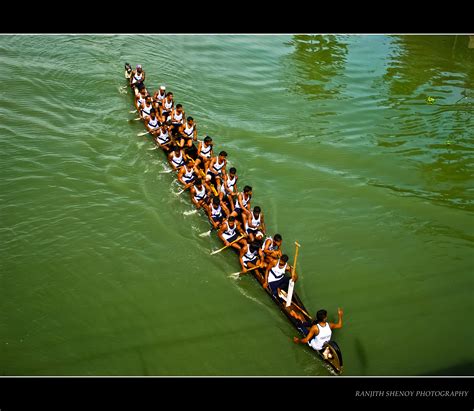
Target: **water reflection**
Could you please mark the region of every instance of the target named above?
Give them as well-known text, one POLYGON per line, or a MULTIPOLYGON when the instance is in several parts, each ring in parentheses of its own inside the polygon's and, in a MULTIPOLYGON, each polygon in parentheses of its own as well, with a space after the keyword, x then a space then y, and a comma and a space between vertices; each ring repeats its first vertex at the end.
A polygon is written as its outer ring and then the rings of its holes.
POLYGON ((330 35, 295 35, 286 45, 294 47, 294 51, 287 56, 286 63, 291 70, 289 89, 294 92, 302 94, 310 100, 333 99, 338 97, 345 87, 345 83, 338 78, 345 66, 348 47, 341 37, 330 35))

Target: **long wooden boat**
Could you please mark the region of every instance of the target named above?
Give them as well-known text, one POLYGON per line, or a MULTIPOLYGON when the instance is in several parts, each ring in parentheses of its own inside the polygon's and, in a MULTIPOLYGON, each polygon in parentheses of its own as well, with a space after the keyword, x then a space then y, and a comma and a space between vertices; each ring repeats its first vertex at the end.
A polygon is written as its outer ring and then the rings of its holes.
MULTIPOLYGON (((280 289, 279 298, 273 295, 269 289, 263 287, 265 272, 260 268, 255 270, 249 271, 279 308, 285 315, 293 326, 303 337, 307 335, 309 328, 309 324, 314 319, 309 315, 307 310, 297 293, 294 290, 290 306, 286 308, 286 292, 280 289), (305 323, 301 322, 304 317, 305 323)), ((313 353, 325 363, 329 365, 331 370, 337 375, 341 374, 343 370, 343 362, 341 350, 338 345, 333 339, 324 345, 329 349, 330 356, 324 357, 320 352, 313 349, 307 344, 304 345, 313 353)), ((125 77, 129 83, 132 67, 127 63, 125 63, 125 77)), ((196 159, 197 150, 193 141, 193 146, 189 149, 188 154, 191 158, 196 159)), ((236 248, 230 247, 231 248, 238 254, 236 248)), ((207 213, 205 218, 208 218, 207 213)), ((164 150, 160 150, 164 153, 164 150)))

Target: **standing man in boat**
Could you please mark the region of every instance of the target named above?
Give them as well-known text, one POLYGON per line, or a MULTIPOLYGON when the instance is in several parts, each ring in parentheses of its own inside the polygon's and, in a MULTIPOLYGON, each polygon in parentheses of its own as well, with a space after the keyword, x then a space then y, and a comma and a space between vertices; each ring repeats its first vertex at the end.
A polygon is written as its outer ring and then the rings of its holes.
POLYGON ((328 348, 324 345, 330 341, 333 329, 338 329, 342 328, 342 322, 343 310, 338 307, 338 323, 327 322, 327 311, 323 309, 318 311, 316 314, 316 320, 312 321, 311 327, 306 337, 302 338, 294 337, 294 343, 308 343, 309 346, 320 353, 326 359, 332 358, 328 348))
POLYGON ((137 65, 135 71, 134 69, 131 73, 130 80, 130 84, 136 95, 138 91, 138 87, 139 85, 144 83, 145 79, 145 73, 141 65, 137 65))
MULTIPOLYGON (((278 295, 278 289, 282 289, 287 291, 289 285, 290 277, 286 276, 285 273, 287 271, 291 272, 292 268, 290 264, 288 264, 288 256, 284 253, 273 266, 273 264, 268 264, 265 273, 265 277, 263 285, 264 288, 269 288, 273 295, 277 297, 278 295)), ((293 271, 291 278, 295 283, 297 280, 297 276, 296 271, 293 271)))
MULTIPOLYGON (((222 223, 218 232, 218 235, 224 243, 227 246, 234 241, 238 239, 239 236, 245 236, 245 234, 241 227, 239 222, 231 215, 222 223)), ((240 251, 246 244, 245 238, 241 238, 240 240, 232 244, 232 248, 233 247, 240 251)))

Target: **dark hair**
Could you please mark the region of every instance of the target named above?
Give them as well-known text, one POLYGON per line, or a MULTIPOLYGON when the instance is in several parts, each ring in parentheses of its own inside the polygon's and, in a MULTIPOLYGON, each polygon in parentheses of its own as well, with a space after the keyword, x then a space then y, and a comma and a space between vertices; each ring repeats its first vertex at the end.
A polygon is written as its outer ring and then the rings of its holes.
POLYGON ((288 256, 285 254, 283 254, 280 258, 280 260, 286 263, 288 260, 288 256))
POLYGON ((255 206, 253 210, 254 211, 260 213, 261 212, 261 208, 259 206, 255 206))
POLYGON ((321 321, 323 321, 327 316, 327 311, 323 309, 320 309, 316 314, 316 318, 318 322, 321 321))
POLYGON ((167 97, 171 95, 173 95, 173 93, 171 92, 167 92, 166 94, 166 98, 167 97))
POLYGON ((229 173, 236 173, 236 168, 235 167, 231 167, 229 170, 229 173))
POLYGON ((228 155, 226 151, 221 151, 219 154, 219 156, 222 156, 227 157, 228 155))
POLYGON ((196 185, 200 185, 202 184, 202 180, 201 178, 197 178, 194 180, 194 184, 196 185))
POLYGON ((252 191, 252 187, 247 185, 246 187, 245 185, 243 192, 244 190, 244 194, 245 193, 252 191))
POLYGON ((182 108, 182 104, 177 104, 176 107, 176 109, 182 108))
POLYGON ((275 234, 273 238, 275 241, 282 241, 282 236, 279 234, 275 234))
POLYGON ((255 240, 251 243, 250 244, 250 251, 253 252, 257 251, 261 246, 262 245, 261 241, 255 240))
POLYGON ((216 205, 220 203, 220 200, 218 196, 215 196, 212 201, 214 205, 216 205))
POLYGON ((189 164, 193 164, 193 160, 190 158, 189 157, 185 164, 188 165, 189 164))
POLYGON ((150 112, 150 114, 156 114, 156 110, 155 109, 151 109, 150 112))
POLYGON ((211 142, 212 140, 213 139, 209 136, 207 136, 204 138, 204 142, 211 142))
POLYGON ((235 216, 232 216, 232 215, 228 217, 228 221, 235 221, 235 219, 236 221, 235 216))
POLYGON ((187 116, 187 121, 194 121, 194 120, 190 115, 188 118, 187 116))

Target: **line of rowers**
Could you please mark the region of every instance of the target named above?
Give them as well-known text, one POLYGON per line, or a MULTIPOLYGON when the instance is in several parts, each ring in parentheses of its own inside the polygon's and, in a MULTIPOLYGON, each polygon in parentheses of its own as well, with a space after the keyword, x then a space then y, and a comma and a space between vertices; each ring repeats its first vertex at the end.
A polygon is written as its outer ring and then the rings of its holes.
POLYGON ((152 135, 156 145, 163 149, 167 155, 169 164, 177 173, 177 177, 185 190, 189 189, 191 199, 196 208, 205 210, 212 226, 211 230, 217 230, 218 235, 225 245, 233 247, 239 251, 239 257, 243 272, 260 267, 265 273, 263 287, 268 288, 278 299, 278 289, 287 290, 290 278, 284 274, 290 272, 294 281, 298 280, 297 275, 288 262, 288 256, 281 251, 282 237, 279 233, 265 238, 266 230, 263 212, 259 206, 251 207, 252 187, 247 185, 239 192, 237 186, 238 177, 236 168, 232 166, 227 174, 227 154, 224 150, 214 155, 212 138, 208 136, 199 142, 197 151, 193 143, 197 141, 197 125, 192 117, 186 117, 182 104, 174 104, 173 93, 166 91, 166 87, 162 85, 152 96, 144 86, 145 74, 141 66, 137 65, 136 69, 130 72, 130 84, 135 94, 135 106, 148 131, 152 135))

